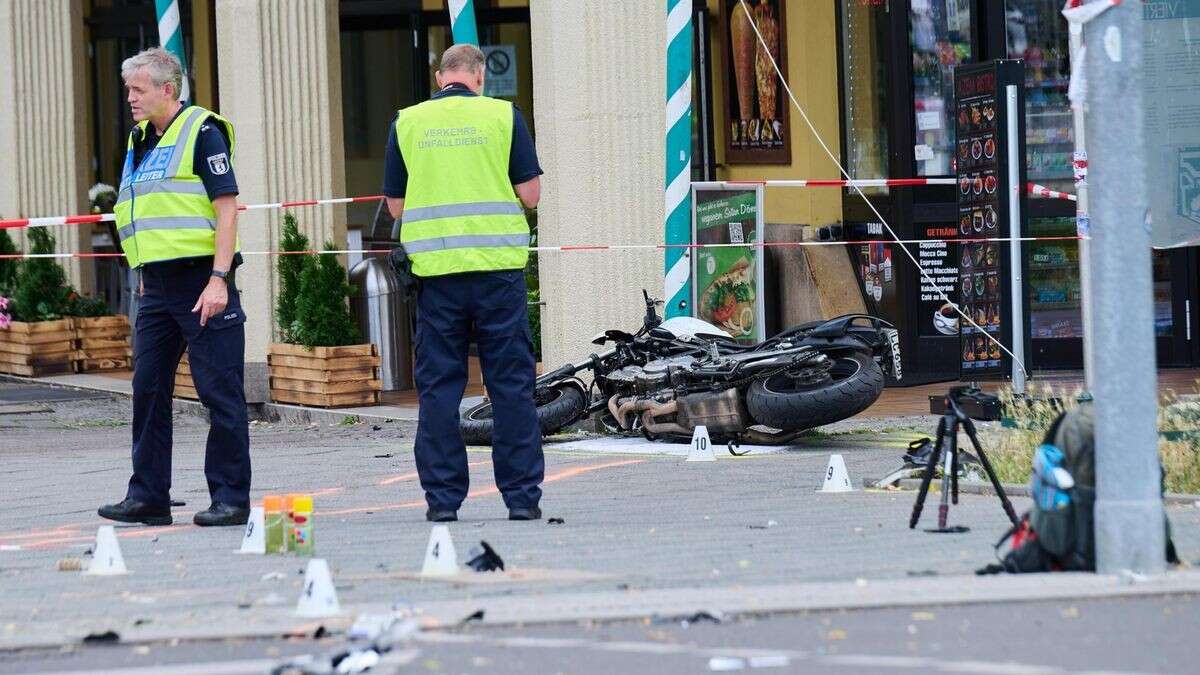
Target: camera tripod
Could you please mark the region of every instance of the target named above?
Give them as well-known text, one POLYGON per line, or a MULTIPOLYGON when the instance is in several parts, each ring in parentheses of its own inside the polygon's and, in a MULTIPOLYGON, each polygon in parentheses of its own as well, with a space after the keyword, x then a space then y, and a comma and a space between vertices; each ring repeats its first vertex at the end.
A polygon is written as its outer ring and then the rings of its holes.
POLYGON ((959 461, 958 434, 961 429, 965 431, 973 445, 977 457, 989 478, 1007 516, 1015 527, 1018 523, 1018 518, 981 445, 973 421, 962 409, 957 401, 958 397, 977 393, 972 387, 956 387, 951 389, 946 398, 946 412, 940 420, 936 437, 913 509, 909 525, 910 529, 915 528, 920 518, 932 479, 939 463, 944 462, 941 495, 938 514, 938 527, 927 531, 942 533, 967 532, 967 527, 959 526, 948 529, 947 524, 950 503, 958 504, 958 477, 959 461))

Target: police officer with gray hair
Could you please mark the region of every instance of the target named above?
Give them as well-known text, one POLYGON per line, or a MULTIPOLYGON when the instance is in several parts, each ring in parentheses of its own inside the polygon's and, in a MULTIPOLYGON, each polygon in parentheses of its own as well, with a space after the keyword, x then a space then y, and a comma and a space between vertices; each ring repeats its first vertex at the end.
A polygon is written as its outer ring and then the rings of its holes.
POLYGON ((209 409, 210 425, 205 458, 205 474, 212 504, 192 518, 199 526, 232 526, 246 523, 249 512, 250 465, 247 410, 244 393, 244 314, 232 274, 240 259, 236 226, 238 189, 232 166, 234 134, 232 123, 213 112, 178 101, 183 75, 180 61, 165 49, 151 48, 125 60, 121 69, 136 126, 130 133, 115 212, 120 243, 131 268, 141 272, 141 298, 134 333, 132 449, 133 472, 124 501, 99 508, 99 515, 111 520, 152 525, 171 525, 172 400, 176 368, 186 347, 199 400, 209 409))

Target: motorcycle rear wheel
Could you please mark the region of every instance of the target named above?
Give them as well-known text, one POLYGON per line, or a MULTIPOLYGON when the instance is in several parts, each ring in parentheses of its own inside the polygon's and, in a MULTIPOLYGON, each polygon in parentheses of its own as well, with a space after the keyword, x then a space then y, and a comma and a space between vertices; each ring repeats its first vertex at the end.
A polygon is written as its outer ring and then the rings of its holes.
MULTIPOLYGON (((551 387, 545 400, 537 400, 537 416, 542 436, 550 436, 577 419, 586 409, 586 396, 578 387, 568 384, 558 384, 551 387)), ((460 430, 466 445, 492 446, 493 428, 494 424, 492 406, 490 399, 484 400, 460 414, 460 430)))
POLYGON ((812 384, 802 383, 785 373, 753 382, 747 393, 747 410, 757 423, 786 431, 808 429, 834 423, 854 416, 870 407, 881 395, 884 385, 884 373, 872 358, 862 353, 852 352, 834 358, 833 366, 823 380, 812 384))

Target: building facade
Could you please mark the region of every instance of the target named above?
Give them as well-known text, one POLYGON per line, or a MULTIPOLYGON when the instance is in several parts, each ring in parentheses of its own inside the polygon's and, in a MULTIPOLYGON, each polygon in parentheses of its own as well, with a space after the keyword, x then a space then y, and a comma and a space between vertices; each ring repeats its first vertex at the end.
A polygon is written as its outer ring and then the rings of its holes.
MULTIPOLYGON (((946 118, 953 66, 996 58, 1023 58, 1027 69, 1027 163, 1032 180, 1053 189, 1070 189, 1072 140, 1065 96, 1070 64, 1060 0, 754 0, 749 4, 779 46, 777 55, 804 116, 797 114, 782 89, 756 88, 748 81, 756 65, 735 0, 695 0, 693 7, 693 180, 833 179, 840 176, 823 143, 855 178, 945 177, 953 173, 953 128, 946 118), (747 104, 779 110, 748 121, 747 104)), ((382 180, 384 141, 394 111, 430 96, 436 55, 452 42, 445 0, 179 0, 194 102, 218 111, 237 125, 239 149, 235 162, 243 204, 378 193, 382 180)), ((662 1, 475 0, 481 43, 496 53, 490 94, 516 102, 530 122, 546 174, 536 223, 539 244, 653 244, 663 241, 666 11, 662 1)), ((39 216, 85 212, 90 184, 117 184, 130 118, 119 74, 120 60, 158 42, 153 0, 7 0, 0 3, 0 144, 12 153, 0 190, 0 217, 39 216)), ((848 245, 773 249, 768 254, 767 330, 853 311, 873 311, 901 325, 910 368, 937 377, 955 377, 952 340, 921 322, 917 274, 898 259, 891 287, 876 300, 863 275, 871 249, 848 245)), ((639 324, 642 288, 662 294, 663 253, 648 251, 544 252, 539 257, 544 361, 552 364, 586 355, 589 338, 601 329, 639 324)), ((1044 368, 1079 368, 1081 327, 1076 248, 1067 242, 1029 246, 1032 364, 1044 368)), ((856 194, 836 189, 767 188, 764 215, 767 241, 799 241, 835 231, 847 236, 876 219, 856 194)), ((1162 363, 1181 366, 1198 361, 1191 304, 1198 294, 1194 248, 1155 255, 1156 311, 1162 363)), ((390 242, 390 225, 371 203, 337 207, 305 207, 293 211, 310 240, 356 250, 390 242)), ((248 380, 266 397, 265 352, 274 334, 272 258, 250 255, 238 278, 252 330, 247 331, 248 380)), ((868 192, 902 238, 952 216, 953 187, 928 186, 868 192)), ((74 284, 123 308, 129 283, 115 259, 75 259, 67 265, 74 284)), ((245 251, 277 250, 282 213, 263 210, 243 213, 239 227, 245 251)), ((1068 202, 1031 201, 1029 230, 1036 234, 1074 233, 1074 207, 1068 202)), ((107 227, 58 227, 62 251, 116 251, 107 227)), ((351 253, 342 260, 352 267, 362 256, 351 253)))

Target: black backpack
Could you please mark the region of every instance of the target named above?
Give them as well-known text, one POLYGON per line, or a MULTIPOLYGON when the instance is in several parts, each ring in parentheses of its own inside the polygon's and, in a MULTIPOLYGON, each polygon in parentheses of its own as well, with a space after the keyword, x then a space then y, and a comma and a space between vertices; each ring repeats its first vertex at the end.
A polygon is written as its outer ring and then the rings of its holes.
MULTIPOLYGON (((1094 511, 1095 495, 1095 455, 1093 406, 1086 401, 1076 408, 1059 415, 1044 435, 1043 446, 1035 456, 1035 466, 1040 462, 1042 471, 1048 471, 1046 457, 1056 460, 1051 466, 1063 468, 1069 475, 1072 485, 1056 494, 1054 489, 1042 485, 1039 496, 1037 470, 1031 481, 1034 486, 1034 505, 1022 518, 1019 524, 1007 532, 996 544, 997 553, 1006 540, 1012 539, 1011 549, 1000 561, 1000 565, 990 565, 980 570, 980 574, 1007 572, 1095 571, 1094 511)), ((1166 560, 1173 564, 1178 562, 1167 521, 1166 560)))

